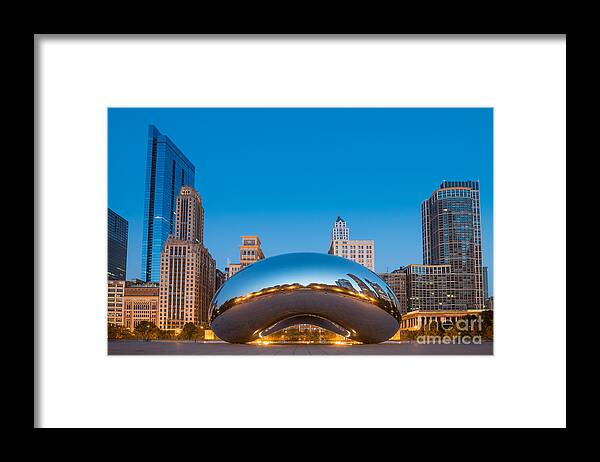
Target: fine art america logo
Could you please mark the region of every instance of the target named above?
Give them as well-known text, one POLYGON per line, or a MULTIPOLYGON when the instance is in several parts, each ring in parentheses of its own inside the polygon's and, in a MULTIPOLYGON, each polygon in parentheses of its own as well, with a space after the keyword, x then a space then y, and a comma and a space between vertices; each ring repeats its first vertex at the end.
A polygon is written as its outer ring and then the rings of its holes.
POLYGON ((476 319, 459 319, 455 322, 448 320, 441 321, 433 320, 426 324, 424 330, 424 334, 419 335, 416 339, 417 343, 422 344, 482 344, 482 336, 483 322, 481 316, 476 319))

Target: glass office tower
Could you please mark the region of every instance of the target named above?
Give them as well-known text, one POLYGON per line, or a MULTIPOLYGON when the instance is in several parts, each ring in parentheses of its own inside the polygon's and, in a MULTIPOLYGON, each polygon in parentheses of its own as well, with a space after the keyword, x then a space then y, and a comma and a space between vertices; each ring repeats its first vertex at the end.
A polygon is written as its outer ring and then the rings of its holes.
POLYGON ((450 265, 456 287, 455 304, 460 307, 468 309, 484 309, 484 294, 482 262, 479 181, 444 181, 422 205, 423 263, 427 265, 450 265))
POLYGON ((109 280, 126 280, 127 247, 128 239, 128 221, 113 211, 109 207, 108 212, 108 265, 107 276, 109 280))
POLYGON ((195 167, 179 149, 170 138, 164 135, 154 126, 150 124, 148 134, 144 211, 144 223, 142 247, 142 261, 141 278, 147 282, 157 282, 160 278, 160 252, 169 235, 174 232, 176 204, 176 198, 182 186, 194 186, 195 167))

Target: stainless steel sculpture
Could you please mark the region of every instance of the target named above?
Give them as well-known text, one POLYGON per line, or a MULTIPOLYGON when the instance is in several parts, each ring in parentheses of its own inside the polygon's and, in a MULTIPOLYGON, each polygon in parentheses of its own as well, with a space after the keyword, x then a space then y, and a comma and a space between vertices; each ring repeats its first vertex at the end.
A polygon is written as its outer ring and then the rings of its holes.
POLYGON ((294 253, 276 256, 256 262, 240 271, 223 284, 212 300, 209 316, 212 330, 220 339, 233 343, 246 343, 260 338, 290 326, 300 324, 310 324, 318 326, 363 343, 377 343, 387 340, 395 334, 399 327, 400 316, 398 300, 386 283, 374 273, 365 267, 350 260, 328 254, 310 253, 294 253))

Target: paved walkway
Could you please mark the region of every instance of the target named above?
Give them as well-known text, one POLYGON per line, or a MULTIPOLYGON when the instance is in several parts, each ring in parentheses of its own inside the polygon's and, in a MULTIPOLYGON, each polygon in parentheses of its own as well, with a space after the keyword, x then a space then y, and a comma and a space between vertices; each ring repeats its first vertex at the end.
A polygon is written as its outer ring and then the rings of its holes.
POLYGON ((108 355, 493 355, 493 342, 484 342, 480 344, 419 344, 415 342, 387 342, 379 344, 365 345, 327 345, 311 344, 259 345, 231 344, 223 342, 151 341, 108 341, 108 355))

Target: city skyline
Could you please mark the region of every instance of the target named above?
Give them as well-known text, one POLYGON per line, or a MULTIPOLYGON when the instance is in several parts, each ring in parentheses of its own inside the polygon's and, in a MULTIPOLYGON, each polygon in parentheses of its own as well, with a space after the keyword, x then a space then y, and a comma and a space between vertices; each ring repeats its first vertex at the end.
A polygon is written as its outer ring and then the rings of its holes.
POLYGON ((235 261, 240 235, 260 234, 266 257, 300 251, 327 253, 331 228, 337 216, 342 216, 352 228, 354 235, 374 240, 377 253, 375 272, 386 272, 409 264, 422 263, 420 206, 443 180, 480 180, 483 265, 489 267, 489 293, 493 296, 492 213, 492 109, 143 109, 109 109, 109 206, 130 222, 127 274, 129 279, 141 277, 141 233, 143 221, 143 199, 136 188, 146 170, 146 139, 149 125, 154 125, 174 142, 196 168, 195 188, 199 191, 206 211, 205 241, 219 268, 224 269, 228 260, 235 261), (303 157, 289 155, 300 151, 308 154, 303 157))

